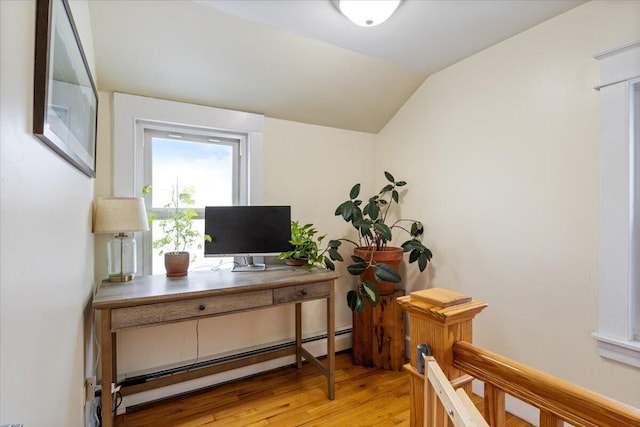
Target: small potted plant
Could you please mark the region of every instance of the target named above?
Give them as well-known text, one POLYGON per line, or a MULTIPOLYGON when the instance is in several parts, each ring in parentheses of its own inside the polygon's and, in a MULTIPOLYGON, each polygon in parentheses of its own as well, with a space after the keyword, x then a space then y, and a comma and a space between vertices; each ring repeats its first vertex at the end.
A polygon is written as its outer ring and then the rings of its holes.
POLYGON ((354 245, 354 253, 351 257, 353 263, 347 267, 348 273, 360 277, 355 290, 350 290, 347 295, 347 303, 350 308, 359 312, 364 311, 364 301, 368 300, 372 306, 376 306, 380 294, 391 293, 396 283, 402 281, 398 271, 405 252, 409 252, 409 263, 417 262, 420 272, 424 271, 433 254, 421 241, 424 229, 421 222, 411 219, 397 219, 387 226, 389 210, 393 204, 399 204, 401 196, 398 188, 406 185, 406 181, 398 181, 388 172, 384 172, 388 183, 376 194, 369 198, 363 206, 363 201, 358 199, 360 192, 360 184, 355 184, 351 189, 349 199, 338 206, 335 213, 353 226, 358 235, 358 241, 343 238, 329 241, 327 250, 329 257, 324 257, 327 268, 334 270, 335 266, 332 261, 344 261, 338 250, 343 240, 354 245), (394 230, 406 232, 410 238, 399 247, 394 247, 387 244, 392 240, 394 230))
POLYGON ((292 250, 280 254, 277 258, 285 260, 285 263, 289 265, 302 266, 306 269, 310 269, 316 266, 323 266, 323 257, 319 250, 319 246, 326 235, 320 236, 316 238, 317 231, 312 224, 306 224, 302 226, 296 221, 291 221, 291 238, 290 242, 292 246, 292 250))
MULTIPOLYGON (((153 249, 159 249, 159 254, 163 255, 167 277, 179 277, 187 275, 191 257, 188 251, 195 243, 198 249, 202 248, 202 239, 211 242, 211 237, 207 235, 202 236, 197 230, 193 230, 192 225, 193 218, 197 217, 197 213, 187 206, 195 203, 193 197, 195 190, 191 187, 187 186, 180 189, 176 179, 176 185, 172 187, 171 201, 163 207, 171 209, 170 214, 165 218, 161 219, 159 223, 163 236, 152 242, 153 249)), ((142 192, 145 196, 151 192, 151 185, 146 185, 142 192)), ((157 215, 153 213, 148 216, 150 224, 156 219, 157 215)))

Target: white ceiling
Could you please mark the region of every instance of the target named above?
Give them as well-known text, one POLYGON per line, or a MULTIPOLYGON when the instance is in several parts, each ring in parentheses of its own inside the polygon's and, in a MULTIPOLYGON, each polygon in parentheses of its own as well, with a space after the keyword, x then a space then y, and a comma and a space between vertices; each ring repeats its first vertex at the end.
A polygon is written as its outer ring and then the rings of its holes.
POLYGON ((339 13, 331 0, 227 0, 103 1, 91 0, 89 4, 92 20, 98 89, 106 91, 117 91, 265 114, 270 117, 368 132, 378 132, 428 76, 471 55, 581 4, 583 0, 405 0, 388 21, 376 27, 366 28, 355 26, 339 13))

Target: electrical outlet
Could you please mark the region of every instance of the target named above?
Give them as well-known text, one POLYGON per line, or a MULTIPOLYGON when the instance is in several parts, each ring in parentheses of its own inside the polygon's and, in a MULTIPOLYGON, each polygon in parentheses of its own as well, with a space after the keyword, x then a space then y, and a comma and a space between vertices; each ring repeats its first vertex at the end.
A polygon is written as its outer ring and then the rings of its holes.
POLYGON ((85 397, 86 401, 92 401, 95 399, 95 395, 96 377, 87 377, 85 383, 85 397))

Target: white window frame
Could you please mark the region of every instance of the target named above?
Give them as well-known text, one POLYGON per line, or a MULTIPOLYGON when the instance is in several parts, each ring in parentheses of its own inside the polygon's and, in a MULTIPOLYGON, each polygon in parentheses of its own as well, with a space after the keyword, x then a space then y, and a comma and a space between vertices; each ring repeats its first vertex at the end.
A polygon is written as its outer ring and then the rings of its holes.
POLYGON ((591 335, 598 340, 599 355, 640 368, 640 340, 633 330, 639 317, 637 300, 640 296, 640 225, 637 221, 640 204, 634 187, 640 167, 636 159, 636 139, 632 103, 633 85, 640 82, 640 40, 595 55, 601 66, 601 83, 597 88, 600 92, 601 128, 600 163, 600 262, 599 321, 598 330, 591 335))
MULTIPOLYGON (((143 144, 145 127, 167 125, 171 128, 181 127, 184 132, 192 129, 236 135, 244 140, 245 150, 241 154, 246 160, 246 165, 240 172, 245 181, 241 183, 240 204, 259 205, 264 203, 264 165, 263 144, 264 116, 255 114, 132 95, 113 92, 113 195, 125 197, 142 197, 141 190, 146 183, 144 173, 144 153, 143 144)), ((142 264, 139 271, 149 274, 151 268, 142 251, 150 249, 144 245, 138 245, 138 259, 142 264)), ((142 233, 136 233, 136 240, 144 241, 142 233)))

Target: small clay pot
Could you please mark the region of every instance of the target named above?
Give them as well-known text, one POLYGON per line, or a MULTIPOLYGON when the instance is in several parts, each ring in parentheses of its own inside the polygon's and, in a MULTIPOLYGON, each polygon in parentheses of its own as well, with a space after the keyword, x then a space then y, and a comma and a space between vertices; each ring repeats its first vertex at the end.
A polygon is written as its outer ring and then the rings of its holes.
POLYGON ((189 252, 173 252, 169 253, 165 253, 164 258, 166 273, 167 277, 180 277, 188 275, 188 269, 190 261, 190 257, 189 252))
POLYGON ((308 264, 308 259, 285 259, 285 264, 286 264, 290 266, 302 266, 308 264))

